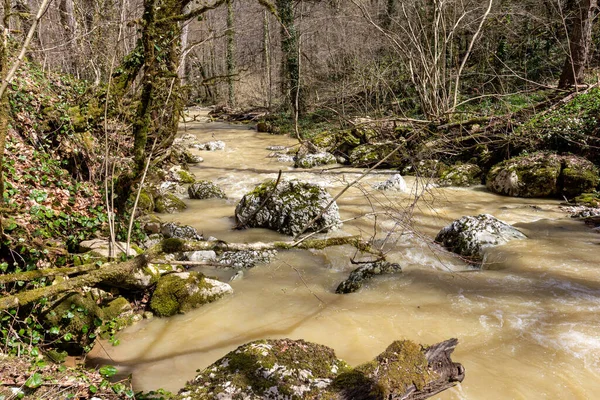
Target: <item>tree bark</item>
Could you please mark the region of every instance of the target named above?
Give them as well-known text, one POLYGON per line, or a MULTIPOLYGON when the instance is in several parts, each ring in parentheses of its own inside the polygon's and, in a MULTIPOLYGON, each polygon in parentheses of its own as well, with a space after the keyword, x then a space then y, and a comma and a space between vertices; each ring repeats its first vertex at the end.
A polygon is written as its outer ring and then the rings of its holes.
POLYGON ((235 65, 235 41, 234 18, 234 11, 233 4, 234 0, 227 0, 227 26, 226 37, 227 41, 226 52, 226 56, 228 88, 228 103, 229 107, 235 107, 235 92, 234 87, 235 65))
POLYGON ((566 58, 559 81, 558 88, 563 89, 583 83, 585 69, 588 59, 592 35, 592 29, 598 5, 598 0, 580 0, 574 14, 572 21, 572 28, 569 37, 569 53, 566 58))

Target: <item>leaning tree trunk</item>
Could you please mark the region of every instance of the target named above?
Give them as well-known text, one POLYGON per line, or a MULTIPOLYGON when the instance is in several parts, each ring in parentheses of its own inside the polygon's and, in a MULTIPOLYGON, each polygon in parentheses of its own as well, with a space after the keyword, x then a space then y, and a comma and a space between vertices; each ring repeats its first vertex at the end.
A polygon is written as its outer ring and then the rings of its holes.
POLYGON ((592 35, 592 29, 598 5, 598 0, 580 0, 573 19, 573 25, 569 37, 569 54, 567 55, 559 81, 558 87, 563 89, 580 84, 583 82, 585 68, 588 58, 592 35))

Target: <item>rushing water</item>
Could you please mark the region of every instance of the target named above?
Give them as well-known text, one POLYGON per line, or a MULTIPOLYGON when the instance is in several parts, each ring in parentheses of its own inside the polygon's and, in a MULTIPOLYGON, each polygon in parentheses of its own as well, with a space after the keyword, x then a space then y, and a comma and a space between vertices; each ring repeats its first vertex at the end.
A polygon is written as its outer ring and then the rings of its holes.
MULTIPOLYGON (((335 288, 353 268, 349 261, 356 251, 347 245, 319 251, 281 251, 274 262, 245 271, 243 279, 232 281, 235 294, 181 316, 143 321, 121 333, 118 347, 104 344, 94 350, 96 361, 115 364, 121 372, 132 373, 137 390, 178 389, 199 370, 245 342, 264 338, 300 338, 334 347, 338 356, 355 365, 370 360, 394 340, 407 338, 427 345, 455 336, 460 342, 452 358, 466 367, 465 382, 435 397, 439 399, 594 399, 600 391, 600 266, 597 261, 600 237, 579 221, 570 220, 559 210, 557 201, 501 197, 488 193, 482 187, 467 189, 430 189, 420 180, 406 178, 412 193, 400 194, 396 192, 374 193, 370 184, 385 180, 391 172, 381 172, 365 178, 338 201, 343 219, 349 219, 335 235, 360 234, 385 247, 389 260, 402 264, 404 273, 375 279, 354 294, 334 295, 335 288), (460 216, 488 213, 520 228, 529 238, 488 250, 484 270, 476 271, 431 245, 431 240, 441 228, 460 216)), ((186 212, 163 217, 194 226, 201 232, 232 242, 268 241, 285 237, 263 229, 232 231, 234 207, 241 196, 266 178, 275 178, 280 168, 285 178, 297 178, 322 184, 334 195, 363 171, 348 169, 330 169, 324 173, 293 170, 290 165, 268 157, 267 145, 295 145, 294 139, 257 133, 241 125, 189 122, 186 132, 195 134, 200 141, 223 140, 227 145, 225 151, 201 152, 206 161, 192 169, 197 178, 214 180, 230 196, 227 200, 190 200, 186 212)), ((227 272, 211 270, 205 272, 227 278, 227 272)))

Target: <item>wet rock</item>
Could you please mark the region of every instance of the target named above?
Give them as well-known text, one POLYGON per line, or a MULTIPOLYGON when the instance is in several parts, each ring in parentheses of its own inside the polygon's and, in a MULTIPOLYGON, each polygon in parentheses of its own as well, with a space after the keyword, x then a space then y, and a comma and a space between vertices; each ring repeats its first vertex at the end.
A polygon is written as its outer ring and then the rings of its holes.
POLYGON ((205 180, 201 180, 193 184, 188 187, 188 194, 191 199, 198 199, 221 198, 226 198, 226 196, 222 189, 213 183, 209 181, 205 180))
MULTIPOLYGON (((372 167, 391 153, 398 147, 399 143, 391 142, 387 142, 383 143, 372 143, 359 145, 350 152, 349 160, 353 167, 372 167)), ((393 154, 380 165, 381 167, 396 168, 400 167, 406 163, 401 149, 393 154)))
POLYGON ((204 277, 205 276, 197 271, 186 272, 169 274, 161 277, 153 294, 150 303, 152 310, 156 315, 164 317, 186 312, 205 304, 217 300, 225 295, 233 292, 231 286, 225 283, 204 277))
POLYGON ((331 348, 301 340, 281 339, 277 340, 261 340, 242 345, 202 371, 180 391, 175 398, 179 400, 244 399, 252 400, 267 399, 330 400, 425 399, 455 385, 464 379, 464 369, 462 365, 451 360, 451 354, 458 343, 457 339, 452 339, 430 346, 422 346, 411 341, 395 341, 382 353, 373 360, 352 369, 343 361, 338 359, 331 348))
POLYGON ((174 213, 182 211, 187 208, 186 204, 183 201, 173 194, 169 193, 164 194, 159 196, 155 200, 155 211, 159 213, 174 213))
POLYGON ((522 232, 490 215, 486 214, 481 214, 477 216, 466 216, 454 221, 439 232, 435 240, 447 249, 466 258, 469 262, 480 263, 484 258, 484 250, 489 247, 504 244, 513 239, 525 239, 526 237, 522 232))
POLYGON ((191 226, 187 225, 183 225, 173 222, 163 223, 161 227, 161 232, 164 238, 176 238, 186 240, 203 240, 202 235, 198 233, 196 229, 191 226))
POLYGON ((312 144, 317 148, 343 158, 344 163, 348 161, 350 152, 359 145, 366 143, 368 139, 360 129, 354 129, 352 130, 328 131, 321 132, 311 139, 312 144))
POLYGON ((163 196, 167 194, 172 194, 182 199, 186 191, 185 187, 178 182, 172 181, 165 181, 160 183, 159 187, 155 191, 156 194, 155 201, 157 197, 163 196))
POLYGON ((481 184, 482 176, 482 170, 475 164, 466 163, 452 166, 442 172, 438 182, 439 185, 443 187, 448 186, 453 186, 466 187, 481 184))
MULTIPOLYGON (((94 256, 106 259, 109 258, 118 258, 126 253, 127 245, 125 242, 117 242, 113 245, 109 240, 101 239, 94 239, 90 240, 84 241, 79 244, 79 251, 83 253, 87 253, 89 252, 94 256)), ((127 256, 136 256, 137 252, 130 246, 127 252, 127 256)))
POLYGON ((221 141, 208 141, 210 142, 202 143, 196 143, 189 146, 199 150, 212 151, 224 150, 226 145, 225 146, 225 142, 221 141))
POLYGON ((299 340, 283 339, 279 340, 261 340, 242 345, 202 371, 179 392, 179 399, 201 400, 212 399, 307 399, 317 398, 331 383, 340 371, 348 369, 347 364, 337 358, 333 350, 328 347, 299 340))
POLYGON ((441 176, 448 168, 446 164, 436 159, 427 159, 413 162, 409 165, 405 166, 402 170, 402 174, 407 175, 411 175, 426 178, 436 178, 441 176))
POLYGON ((376 190, 389 191, 393 191, 408 192, 408 187, 403 177, 399 174, 395 174, 385 181, 373 184, 373 188, 376 190))
POLYGON ((492 192, 504 195, 519 197, 541 197, 562 196, 573 197, 585 192, 590 192, 594 190, 600 180, 597 169, 592 163, 580 157, 570 155, 564 156, 542 152, 513 158, 502 162, 494 166, 487 175, 486 186, 492 192))
POLYGON ((295 159, 295 167, 298 168, 306 168, 306 169, 324 165, 335 164, 337 163, 337 159, 333 154, 326 152, 321 152, 313 154, 306 154, 295 159))
POLYGON ((294 235, 300 232, 312 219, 317 218, 309 230, 326 232, 341 225, 338 206, 335 202, 324 212, 321 211, 332 201, 332 197, 325 189, 310 183, 294 180, 289 181, 283 180, 275 188, 275 180, 270 180, 259 185, 251 192, 245 195, 238 204, 235 211, 236 222, 240 225, 268 228, 289 235, 294 235))
POLYGON ((177 165, 170 168, 168 172, 168 179, 173 182, 182 183, 191 183, 195 182, 194 176, 189 172, 184 169, 181 166, 177 165))
POLYGON ((273 145, 275 146, 270 146, 266 147, 266 150, 273 151, 283 151, 287 149, 287 147, 285 146, 273 145))
POLYGON ((186 252, 184 253, 184 257, 189 261, 198 262, 207 261, 215 261, 217 260, 217 256, 215 252, 215 251, 210 250, 208 251, 200 251, 186 252))
POLYGON ((226 251, 221 254, 218 259, 219 264, 236 269, 244 269, 251 268, 260 263, 267 264, 277 255, 277 251, 273 250, 269 250, 267 251, 226 251))
POLYGON ((399 273, 403 271, 402 270, 399 264, 382 261, 373 262, 364 264, 352 271, 347 279, 339 284, 336 290, 336 294, 346 294, 355 292, 361 288, 363 284, 374 276, 379 275, 399 273))

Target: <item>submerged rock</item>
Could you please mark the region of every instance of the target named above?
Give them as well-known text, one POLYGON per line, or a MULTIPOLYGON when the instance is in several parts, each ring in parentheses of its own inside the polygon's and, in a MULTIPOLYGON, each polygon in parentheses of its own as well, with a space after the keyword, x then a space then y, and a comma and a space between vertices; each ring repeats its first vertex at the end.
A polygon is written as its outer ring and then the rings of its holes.
POLYGON ((269 250, 263 251, 249 250, 247 251, 226 251, 222 253, 218 259, 219 264, 225 266, 236 269, 240 269, 251 268, 260 263, 269 263, 277 254, 277 250, 269 250))
POLYGON ((326 152, 321 152, 317 153, 311 153, 300 156, 295 160, 295 168, 303 168, 307 169, 312 168, 319 166, 333 164, 337 164, 337 159, 333 154, 326 152))
POLYGON ((209 181, 205 180, 201 180, 189 186, 188 191, 189 197, 192 199, 198 199, 221 198, 226 198, 224 191, 215 184, 209 181))
POLYGON ((481 184, 482 176, 482 171, 476 164, 465 163, 467 164, 460 164, 452 166, 442 172, 438 182, 439 186, 456 186, 463 187, 481 184))
POLYGON ((245 195, 238 204, 235 211, 235 216, 237 224, 253 227, 261 227, 275 230, 284 234, 293 235, 298 234, 312 219, 317 218, 309 230, 326 232, 341 225, 338 206, 335 202, 324 212, 321 211, 332 201, 332 197, 325 189, 313 184, 296 180, 286 181, 280 181, 275 188, 275 180, 270 180, 259 185, 251 192, 245 195))
POLYGON ((390 178, 383 182, 373 184, 373 188, 376 190, 387 191, 393 191, 408 192, 408 187, 403 177, 399 174, 393 174, 390 178))
POLYGON ((494 166, 487 175, 486 186, 492 192, 504 195, 519 197, 541 197, 562 196, 573 197, 585 192, 590 192, 594 190, 600 180, 596 167, 589 161, 580 157, 569 155, 561 156, 549 153, 537 153, 518 157, 504 161, 494 166))
POLYGON ((200 150, 211 151, 224 150, 226 145, 225 146, 225 142, 221 141, 208 141, 210 142, 202 143, 195 143, 189 146, 200 150))
POLYGON ((202 371, 180 391, 175 398, 181 400, 242 399, 250 400, 269 399, 294 400, 325 400, 426 399, 464 380, 464 368, 451 360, 451 354, 458 343, 457 339, 451 339, 432 346, 422 346, 411 341, 396 341, 372 361, 352 369, 343 361, 338 359, 331 348, 301 340, 282 339, 278 340, 260 340, 242 345, 202 371))
POLYGON ((466 216, 454 221, 439 232, 435 240, 447 249, 464 257, 473 262, 478 263, 484 260, 484 250, 489 247, 504 244, 513 239, 525 239, 526 237, 522 232, 490 215, 486 214, 481 214, 477 216, 466 216))
POLYGON ((339 284, 336 290, 336 294, 346 294, 355 292, 361 288, 364 282, 369 280, 376 275, 393 274, 403 272, 399 264, 382 261, 377 261, 364 264, 352 271, 347 279, 339 284))
POLYGON ((204 277, 204 275, 198 272, 192 271, 190 272, 174 273, 162 276, 159 280, 150 302, 150 306, 156 315, 165 317, 179 313, 183 313, 207 303, 212 302, 224 296, 233 292, 231 286, 222 282, 204 277))

